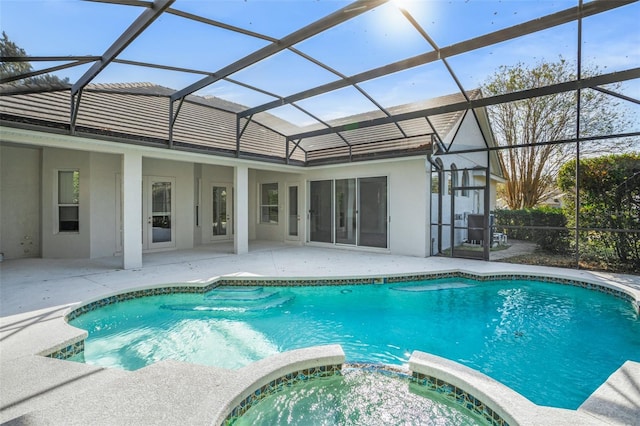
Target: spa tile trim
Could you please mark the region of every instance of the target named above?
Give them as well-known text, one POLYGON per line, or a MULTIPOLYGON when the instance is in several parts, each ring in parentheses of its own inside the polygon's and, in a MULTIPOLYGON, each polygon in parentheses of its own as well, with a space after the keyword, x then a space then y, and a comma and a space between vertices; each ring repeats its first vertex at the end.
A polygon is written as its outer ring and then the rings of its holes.
POLYGON ((70 358, 76 355, 84 353, 84 339, 83 339, 71 344, 70 344, 51 353, 45 356, 49 358, 53 358, 61 360, 65 360, 70 358))
POLYGON ((235 407, 230 412, 222 424, 226 426, 233 425, 237 420, 241 416, 256 403, 267 397, 277 393, 300 382, 320 378, 333 376, 341 374, 342 364, 313 367, 289 373, 266 384, 256 389, 252 390, 252 393, 244 399, 235 407))
POLYGON ((490 426, 509 426, 509 423, 505 420, 496 412, 489 407, 483 402, 466 391, 445 381, 435 377, 421 373, 413 372, 411 380, 415 385, 425 387, 427 390, 435 392, 458 405, 460 407, 476 415, 482 417, 490 426))

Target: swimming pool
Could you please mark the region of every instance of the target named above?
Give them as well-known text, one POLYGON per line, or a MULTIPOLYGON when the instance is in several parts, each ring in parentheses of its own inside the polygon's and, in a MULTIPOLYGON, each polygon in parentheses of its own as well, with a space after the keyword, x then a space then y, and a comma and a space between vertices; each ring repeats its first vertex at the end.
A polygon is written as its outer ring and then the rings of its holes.
POLYGON ((219 287, 203 294, 177 294, 143 297, 90 310, 69 321, 72 325, 88 330, 83 356, 86 363, 133 370, 167 358, 228 368, 236 368, 275 353, 292 349, 330 343, 342 344, 348 361, 404 365, 413 350, 424 351, 451 359, 478 370, 511 387, 538 404, 574 409, 626 360, 640 360, 640 324, 637 313, 628 301, 578 287, 523 280, 477 281, 465 278, 453 277, 436 280, 359 285, 307 286, 303 287, 279 286, 219 287))

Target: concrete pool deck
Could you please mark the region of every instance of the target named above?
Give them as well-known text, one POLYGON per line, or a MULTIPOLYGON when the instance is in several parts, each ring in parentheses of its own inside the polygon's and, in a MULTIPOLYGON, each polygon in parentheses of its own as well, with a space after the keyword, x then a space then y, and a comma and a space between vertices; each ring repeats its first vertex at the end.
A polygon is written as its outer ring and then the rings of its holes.
MULTIPOLYGON (((221 276, 304 277, 333 277, 390 275, 460 270, 476 273, 540 273, 625 287, 640 295, 640 276, 448 258, 419 258, 348 250, 293 246, 255 241, 247 254, 233 255, 229 243, 184 251, 162 252, 144 255, 142 269, 120 270, 118 258, 86 260, 25 259, 3 261, 0 265, 0 421, 16 424, 210 424, 218 407, 231 397, 230 383, 238 380, 238 372, 167 361, 131 373, 36 356, 78 334, 62 320, 68 308, 80 302, 137 287, 183 282, 204 283, 221 276)), ((627 362, 576 411, 538 407, 542 412, 533 413, 529 424, 604 424, 635 425, 640 417, 640 363, 627 362)))

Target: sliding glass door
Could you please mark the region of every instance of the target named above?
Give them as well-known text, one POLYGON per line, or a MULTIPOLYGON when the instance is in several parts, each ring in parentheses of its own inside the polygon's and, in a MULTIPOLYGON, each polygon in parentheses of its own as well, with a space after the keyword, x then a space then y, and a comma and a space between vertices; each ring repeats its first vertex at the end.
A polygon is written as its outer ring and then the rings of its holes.
POLYGON ((368 178, 358 179, 359 187, 359 225, 358 244, 362 246, 387 248, 387 177, 368 178))
POLYGON ((335 233, 335 242, 339 244, 356 244, 356 237, 357 219, 356 214, 357 210, 356 189, 356 179, 342 179, 335 181, 335 216, 336 220, 335 233))
POLYGON ((373 177, 315 181, 310 182, 309 238, 311 242, 318 242, 382 248, 388 248, 388 216, 387 177, 373 177))
POLYGON ((333 242, 332 237, 332 180, 325 180, 323 181, 314 181, 310 183, 310 207, 309 212, 310 234, 310 241, 319 242, 325 242, 329 243, 333 242))

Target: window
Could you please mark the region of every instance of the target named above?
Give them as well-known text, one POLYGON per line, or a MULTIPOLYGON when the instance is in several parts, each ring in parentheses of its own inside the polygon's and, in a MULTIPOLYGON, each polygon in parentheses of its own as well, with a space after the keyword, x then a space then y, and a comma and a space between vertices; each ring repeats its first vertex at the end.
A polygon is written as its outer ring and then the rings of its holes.
POLYGON ((469 196, 469 192, 468 188, 469 184, 469 174, 468 170, 464 169, 462 176, 462 184, 463 188, 462 192, 462 196, 468 197, 469 196))
POLYGON ((439 194, 440 180, 440 172, 432 172, 431 185, 431 190, 432 194, 439 194))
POLYGON ((260 223, 278 223, 278 183, 267 183, 265 184, 261 184, 260 197, 260 223))
POLYGON ((456 195, 454 193, 455 189, 453 189, 458 187, 458 172, 456 164, 452 164, 451 167, 449 184, 448 189, 448 194, 452 195, 456 195))
POLYGON ((58 171, 58 198, 57 202, 58 218, 58 232, 79 232, 79 170, 71 170, 69 171, 58 171))
POLYGON ((432 166, 431 190, 432 194, 441 194, 441 186, 443 182, 443 164, 441 159, 437 158, 432 166))

